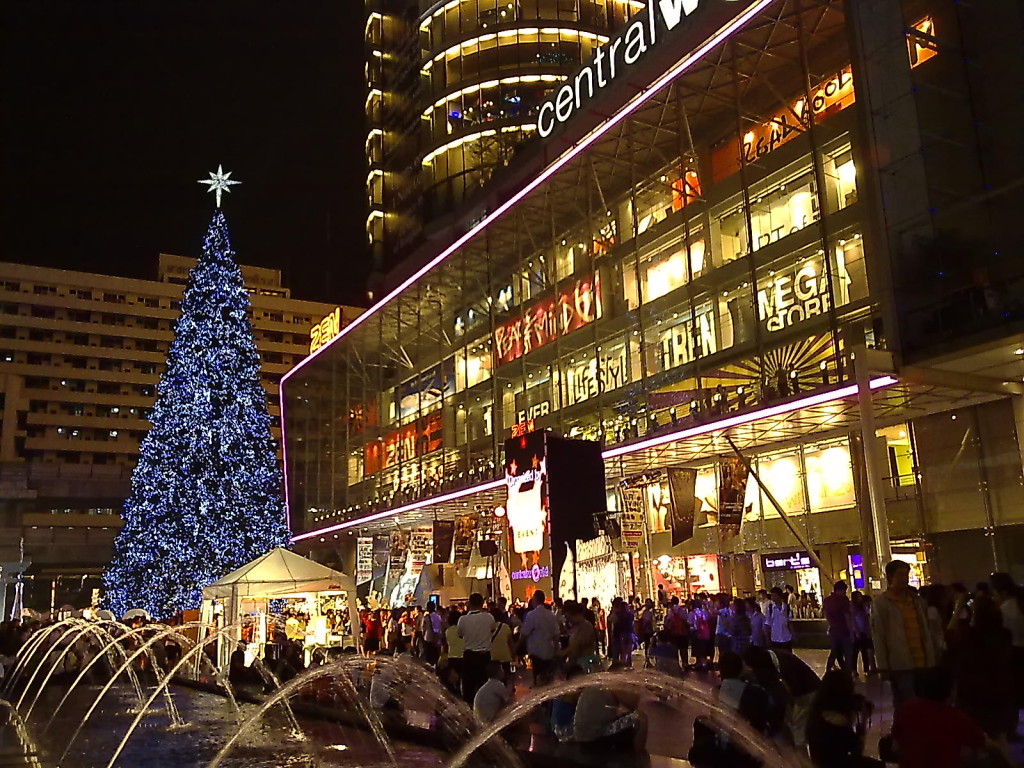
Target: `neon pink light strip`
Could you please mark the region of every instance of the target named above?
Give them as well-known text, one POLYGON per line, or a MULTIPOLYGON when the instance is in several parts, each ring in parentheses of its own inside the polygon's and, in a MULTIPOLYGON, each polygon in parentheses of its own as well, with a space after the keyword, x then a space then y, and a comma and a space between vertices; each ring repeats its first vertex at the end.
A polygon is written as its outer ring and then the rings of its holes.
POLYGON ((284 488, 284 497, 286 517, 286 526, 289 533, 291 532, 290 498, 289 494, 287 448, 287 442, 285 432, 285 399, 282 380, 279 392, 280 423, 281 427, 282 469, 282 477, 284 488))
POLYGON ((305 358, 283 376, 281 383, 282 388, 286 380, 324 351, 340 340, 455 252, 519 202, 648 100, 717 45, 725 40, 766 7, 777 0, 760 0, 720 29, 716 34, 689 54, 673 68, 665 73, 646 89, 641 91, 617 113, 594 129, 576 144, 560 156, 511 197, 370 308, 350 322, 341 332, 325 345, 305 358))
POLYGON ((476 493, 495 489, 506 484, 504 479, 499 479, 436 497, 424 500, 393 509, 377 513, 355 520, 348 521, 321 529, 294 536, 291 540, 294 542, 365 524, 415 510, 432 506, 465 497, 476 493))
MULTIPOLYGON (((858 390, 857 384, 853 384, 834 390, 824 392, 801 399, 738 415, 725 419, 663 435, 637 443, 630 444, 607 450, 601 455, 605 460, 633 453, 638 451, 720 430, 725 430, 761 419, 787 414, 802 409, 832 402, 854 395, 858 390)), ((897 380, 889 376, 884 376, 870 381, 869 385, 872 390, 895 384, 897 380)))
MULTIPOLYGON (((729 429, 761 419, 783 415, 807 408, 834 402, 857 394, 858 388, 855 383, 841 388, 820 393, 786 403, 742 414, 722 420, 670 433, 643 441, 606 450, 601 454, 604 460, 631 454, 650 448, 716 431, 729 429)), ((406 512, 443 503, 487 490, 493 490, 505 484, 501 479, 400 507, 295 536, 293 542, 362 525, 406 512)), ((883 376, 870 380, 869 387, 873 390, 884 388, 897 383, 897 379, 890 376, 883 376)))

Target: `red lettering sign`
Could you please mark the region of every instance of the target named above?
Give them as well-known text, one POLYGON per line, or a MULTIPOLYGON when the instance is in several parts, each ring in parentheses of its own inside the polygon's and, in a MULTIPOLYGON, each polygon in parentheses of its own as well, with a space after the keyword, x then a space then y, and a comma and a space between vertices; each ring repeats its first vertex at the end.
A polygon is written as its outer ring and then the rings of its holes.
POLYGON ((531 432, 535 431, 535 425, 536 423, 534 419, 529 419, 529 420, 516 424, 511 427, 511 437, 515 438, 517 437, 521 437, 531 432))
POLYGON ((413 423, 404 426, 379 439, 367 444, 364 448, 364 475, 370 475, 390 467, 398 463, 425 455, 442 447, 443 433, 443 420, 440 412, 434 412, 413 423))
POLYGON ((600 287, 599 276, 579 279, 570 287, 550 298, 541 301, 528 308, 521 317, 508 322, 495 329, 495 349, 498 364, 508 363, 551 342, 556 338, 578 329, 601 317, 600 287))

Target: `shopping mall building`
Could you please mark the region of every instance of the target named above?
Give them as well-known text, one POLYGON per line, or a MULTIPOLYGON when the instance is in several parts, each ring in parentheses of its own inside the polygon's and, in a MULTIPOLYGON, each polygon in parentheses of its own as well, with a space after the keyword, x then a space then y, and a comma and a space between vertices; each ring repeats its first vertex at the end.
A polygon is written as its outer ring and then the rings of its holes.
MULTIPOLYGON (((729 589, 739 591, 785 582, 819 592, 840 576, 870 589, 880 559, 907 558, 920 581, 977 581, 996 568, 1024 576, 1024 399, 1024 252, 1018 220, 1024 203, 1021 7, 1010 0, 969 4, 939 0, 558 0, 559 9, 629 5, 617 28, 606 30, 571 72, 546 82, 513 128, 519 142, 443 220, 428 221, 371 308, 286 375, 282 387, 288 505, 297 548, 352 569, 383 594, 433 559, 451 560, 451 543, 431 547, 430 538, 446 520, 501 542, 502 578, 520 566, 492 510, 506 501, 504 441, 536 429, 602 444, 608 514, 597 521, 609 534, 577 548, 574 577, 580 595, 729 589), (739 462, 751 471, 737 509, 724 510, 722 487, 739 462), (690 470, 693 503, 668 486, 679 469, 690 470), (396 532, 410 535, 411 554, 385 555, 396 532), (670 530, 677 506, 691 507, 686 536, 670 530)), ((424 195, 436 186, 438 158, 456 152, 471 159, 482 128, 449 121, 441 145, 433 132, 443 100, 430 92, 422 122, 434 144, 419 152, 424 195)), ((488 33, 496 50, 538 26, 529 0, 513 0, 488 33)), ((434 588, 488 575, 493 562, 457 545, 453 566, 433 570, 434 588)), ((484 6, 484 0, 421 1, 417 19, 422 33, 464 6, 484 6)), ((463 44, 442 39, 439 55, 422 43, 421 77, 434 78, 429 66, 463 44)), ((500 136, 507 128, 500 114, 484 128, 500 136)), ((406 214, 382 210, 371 225, 406 214)))

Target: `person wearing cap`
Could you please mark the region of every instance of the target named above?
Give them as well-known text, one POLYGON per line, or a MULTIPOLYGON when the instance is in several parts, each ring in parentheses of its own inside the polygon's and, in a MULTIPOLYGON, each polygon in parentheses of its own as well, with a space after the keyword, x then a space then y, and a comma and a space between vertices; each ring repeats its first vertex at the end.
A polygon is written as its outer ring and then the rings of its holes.
POLYGON ((823 607, 824 615, 828 624, 828 632, 830 640, 830 653, 826 666, 826 670, 831 670, 835 664, 845 671, 853 672, 853 626, 850 600, 847 595, 848 585, 842 580, 835 582, 832 594, 824 600, 823 607))
MULTIPOLYGON (((645 752, 647 732, 647 718, 639 709, 638 697, 604 684, 588 686, 581 691, 577 700, 572 725, 572 738, 587 751, 609 753, 632 751, 638 753, 645 752)), ((622 671, 626 666, 614 661, 609 671, 622 671)))

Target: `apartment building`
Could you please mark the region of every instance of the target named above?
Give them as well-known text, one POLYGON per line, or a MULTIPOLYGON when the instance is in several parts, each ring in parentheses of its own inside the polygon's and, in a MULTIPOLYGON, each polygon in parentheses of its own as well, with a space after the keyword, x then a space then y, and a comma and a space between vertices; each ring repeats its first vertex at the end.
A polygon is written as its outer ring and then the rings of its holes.
MULTIPOLYGON (((156 280, 144 280, 0 262, 0 563, 20 560, 21 547, 34 564, 28 573, 33 579, 26 588, 27 605, 47 609, 51 601, 81 603, 80 590, 91 590, 109 556, 141 441, 148 429, 147 413, 153 403, 193 258, 160 254, 156 280)), ((282 284, 280 270, 242 266, 243 278, 251 294, 253 323, 275 437, 279 437, 278 383, 282 374, 309 353, 311 329, 337 308, 331 305, 294 299, 282 284)), ((343 323, 355 310, 340 308, 343 323)))

